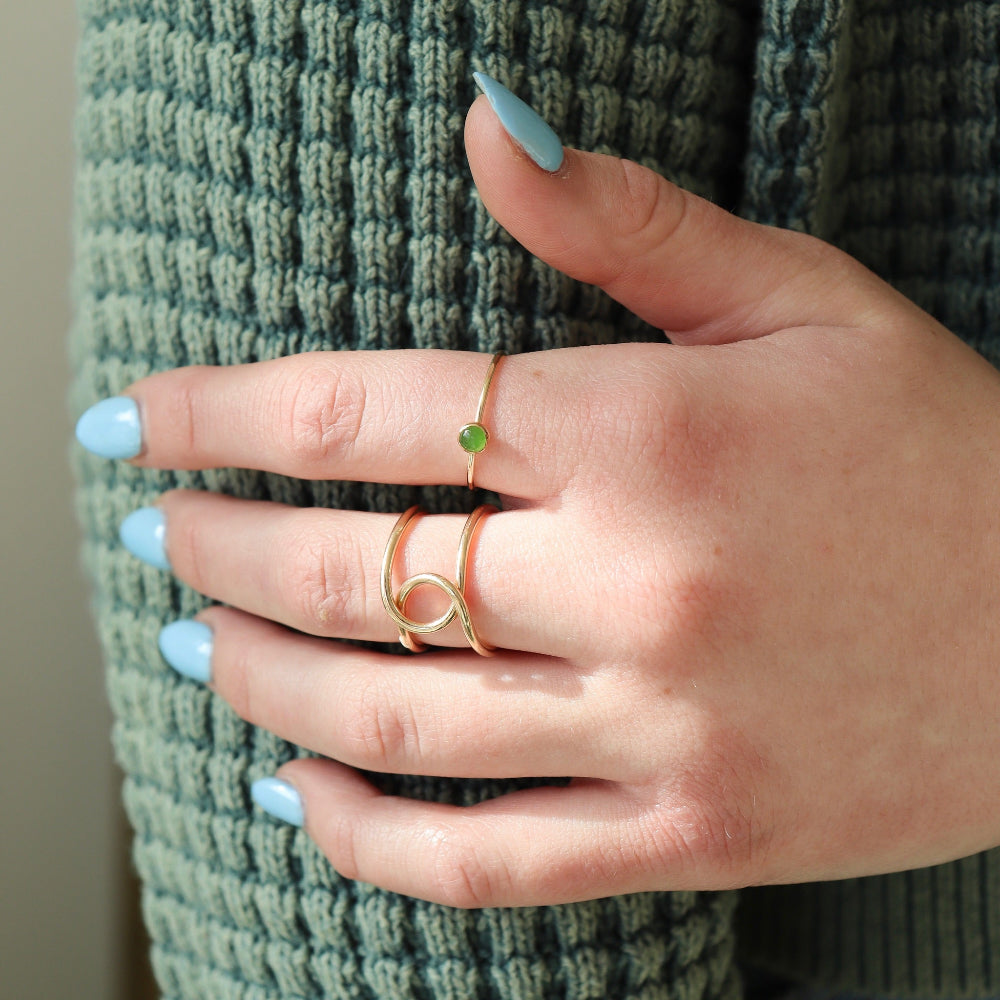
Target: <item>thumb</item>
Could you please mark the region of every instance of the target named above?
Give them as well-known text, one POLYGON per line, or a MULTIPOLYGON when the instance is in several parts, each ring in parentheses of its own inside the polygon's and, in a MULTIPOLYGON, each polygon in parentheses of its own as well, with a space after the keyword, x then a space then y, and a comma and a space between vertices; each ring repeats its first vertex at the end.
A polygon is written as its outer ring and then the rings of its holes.
POLYGON ((810 325, 851 326, 870 313, 872 286, 886 287, 859 263, 825 243, 802 234, 747 222, 680 188, 630 160, 561 148, 558 138, 528 106, 483 73, 476 76, 487 95, 478 98, 467 115, 465 140, 472 174, 487 211, 529 251, 571 277, 600 287, 636 314, 682 343, 719 343, 762 336, 779 329, 810 325))

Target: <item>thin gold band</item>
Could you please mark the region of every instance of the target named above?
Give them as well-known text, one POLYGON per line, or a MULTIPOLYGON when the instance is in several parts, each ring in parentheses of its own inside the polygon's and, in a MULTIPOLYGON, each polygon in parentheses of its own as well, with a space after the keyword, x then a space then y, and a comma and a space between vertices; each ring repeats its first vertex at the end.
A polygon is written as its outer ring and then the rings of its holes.
POLYGON ((504 355, 502 351, 493 355, 487 370, 478 403, 476 421, 462 426, 459 431, 459 444, 468 453, 467 476, 469 490, 474 489, 474 468, 477 455, 484 450, 489 441, 489 432, 483 424, 483 419, 488 393, 499 362, 504 355))
POLYGON ((445 628, 457 617, 472 648, 481 656, 493 656, 494 648, 480 639, 472 621, 464 595, 469 554, 477 528, 486 515, 498 512, 496 507, 483 505, 476 508, 466 520, 460 539, 456 570, 457 584, 438 574, 432 573, 421 573, 408 578, 394 596, 392 586, 392 575, 396 552, 407 530, 424 511, 419 506, 413 506, 403 513, 395 524, 384 553, 381 570, 381 594, 384 607, 399 629, 401 643, 413 652, 420 652, 427 647, 415 636, 432 634, 445 628), (405 614, 406 601, 414 590, 421 586, 432 586, 442 591, 451 602, 448 610, 436 619, 426 623, 416 622, 405 614))

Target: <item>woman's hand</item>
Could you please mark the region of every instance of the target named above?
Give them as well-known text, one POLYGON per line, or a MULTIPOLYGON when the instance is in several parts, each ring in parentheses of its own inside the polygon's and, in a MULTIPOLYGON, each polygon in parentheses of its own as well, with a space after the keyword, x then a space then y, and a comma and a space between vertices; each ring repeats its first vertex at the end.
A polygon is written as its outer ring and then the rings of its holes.
MULTIPOLYGON (((972 351, 854 261, 811 238, 741 222, 633 164, 571 150, 555 175, 532 164, 480 98, 469 115, 466 146, 486 207, 529 250, 578 279, 597 284, 683 345, 632 345, 564 350, 504 359, 491 386, 485 420, 492 440, 475 465, 476 484, 501 493, 505 510, 484 520, 469 560, 468 606, 482 638, 500 649, 493 659, 476 656, 456 624, 433 639, 442 647, 407 659, 359 649, 334 640, 394 640, 399 634, 380 602, 380 563, 396 515, 296 508, 191 492, 165 495, 142 544, 165 537, 165 557, 179 579, 225 605, 200 614, 210 645, 182 627, 174 654, 247 720, 332 759, 288 763, 276 788, 340 873, 404 893, 463 907, 558 903, 616 893, 836 878, 935 863, 1000 844, 1000 634, 1000 415, 999 375, 972 351), (383 796, 353 769, 466 777, 573 776, 571 786, 526 790, 466 809, 383 796)), ((473 416, 489 358, 445 352, 310 354, 245 367, 164 371, 129 388, 143 427, 139 465, 184 469, 242 465, 297 477, 465 485, 466 461, 455 432, 473 416)), ((453 578, 461 517, 422 517, 398 553, 398 578, 431 571, 453 578)), ((426 621, 442 609, 423 589, 406 606, 411 617, 426 621)))

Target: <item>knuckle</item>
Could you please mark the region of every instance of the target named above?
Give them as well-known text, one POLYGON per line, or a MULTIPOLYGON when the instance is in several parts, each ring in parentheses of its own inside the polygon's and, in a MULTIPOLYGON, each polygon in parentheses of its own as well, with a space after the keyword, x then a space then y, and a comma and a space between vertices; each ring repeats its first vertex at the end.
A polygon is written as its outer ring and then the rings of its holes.
POLYGON ((346 754, 352 762, 372 770, 383 771, 399 770, 409 773, 419 769, 422 760, 421 737, 416 718, 407 701, 392 690, 383 678, 374 676, 356 685, 353 698, 346 704, 341 729, 346 754))
POLYGON ((172 571, 193 589, 203 593, 210 593, 214 588, 214 582, 207 573, 206 567, 211 565, 211 559, 205 557, 211 553, 212 535, 207 521, 197 517, 185 516, 184 491, 173 491, 161 497, 161 504, 165 510, 167 527, 165 538, 165 546, 172 571))
POLYGON ((740 734, 730 733, 711 735, 695 756, 698 762, 680 771, 669 802, 660 808, 656 831, 647 839, 660 871, 694 871, 707 878, 715 888, 750 884, 760 879, 766 866, 774 823, 763 804, 768 800, 761 792, 766 763, 740 734))
POLYGON ((629 253, 633 258, 640 257, 666 244, 682 226, 690 204, 690 196, 680 188, 645 167, 628 160, 620 160, 622 200, 617 206, 618 235, 630 248, 629 253))
MULTIPOLYGON (((589 428, 588 447, 600 450, 601 461, 588 464, 607 468, 609 479, 618 482, 623 475, 629 478, 629 485, 674 489, 676 480, 683 486, 683 477, 695 456, 692 450, 712 443, 698 439, 707 435, 696 401, 699 397, 681 374, 672 368, 650 369, 648 365, 644 368, 631 368, 603 381, 592 388, 586 399, 579 401, 579 422, 589 428), (637 456, 638 460, 623 467, 621 455, 637 456)), ((632 492, 618 489, 609 494, 609 499, 632 492)), ((588 476, 593 474, 588 465, 588 476)))
POLYGON ((281 416, 276 426, 283 429, 281 447, 301 466, 329 465, 350 450, 362 426, 367 403, 366 383, 358 374, 337 366, 321 364, 310 358, 311 363, 293 366, 287 377, 278 385, 275 408, 281 416))
POLYGON ((362 865, 362 842, 365 830, 364 825, 337 810, 324 815, 316 825, 313 832, 321 848, 337 872, 346 879, 353 880, 363 879, 366 874, 362 865))
POLYGON ((355 623, 364 612, 358 603, 364 590, 351 577, 346 567, 353 565, 351 554, 344 549, 352 544, 348 539, 324 536, 317 532, 296 528, 282 547, 281 559, 286 570, 281 583, 282 593, 286 595, 300 623, 307 631, 317 635, 331 634, 346 623, 355 623))
POLYGON ((195 390, 195 384, 189 379, 181 379, 178 386, 170 395, 172 409, 171 424, 179 442, 189 456, 201 454, 199 430, 203 423, 199 393, 195 390))
POLYGON ((681 469, 686 468, 694 420, 693 411, 689 394, 681 379, 665 376, 636 386, 629 402, 632 419, 626 422, 627 426, 618 425, 619 446, 630 450, 626 453, 643 455, 646 460, 635 465, 641 470, 657 473, 661 481, 666 478, 668 488, 681 469))
POLYGON ((652 579, 641 580, 641 589, 636 598, 636 605, 656 628, 651 637, 659 650, 677 658, 712 649, 724 654, 723 637, 746 620, 750 592, 742 583, 731 578, 732 567, 724 569, 720 564, 726 555, 720 546, 707 548, 700 542, 692 545, 694 551, 672 556, 662 556, 660 564, 654 563, 650 572, 652 579))
POLYGON ((704 395, 694 375, 671 372, 662 372, 658 379, 652 380, 635 394, 634 407, 638 418, 628 432, 631 436, 627 445, 649 459, 636 464, 638 473, 647 477, 656 475, 655 483, 647 479, 638 485, 656 487, 657 491, 666 490, 675 501, 698 500, 716 493, 721 478, 728 474, 724 461, 728 452, 736 447, 733 431, 726 426, 727 415, 715 411, 704 403, 704 395))
POLYGON ((218 647, 213 651, 212 678, 214 688, 240 718, 252 724, 256 723, 259 718, 256 707, 260 700, 255 695, 255 681, 257 674, 253 667, 252 645, 245 643, 230 643, 225 645, 225 657, 218 656, 218 647))
POLYGON ((450 825, 440 824, 431 832, 432 842, 430 870, 439 901, 449 906, 460 909, 479 909, 500 905, 509 894, 511 875, 502 859, 489 852, 487 836, 474 824, 463 825, 461 832, 450 825))

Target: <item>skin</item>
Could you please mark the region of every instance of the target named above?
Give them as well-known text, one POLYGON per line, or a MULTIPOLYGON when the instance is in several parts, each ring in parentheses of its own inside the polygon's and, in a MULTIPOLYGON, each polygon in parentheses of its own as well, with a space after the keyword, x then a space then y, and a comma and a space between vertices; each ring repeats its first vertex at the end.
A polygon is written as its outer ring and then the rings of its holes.
MULTIPOLYGON (((339 639, 393 640, 398 634, 379 603, 379 563, 396 515, 292 508, 189 491, 164 495, 169 560, 178 578, 226 606, 202 613, 215 635, 212 688, 244 718, 328 757, 289 763, 279 774, 303 795, 307 830, 342 875, 457 907, 552 904, 630 891, 726 887, 863 875, 937 863, 1000 844, 1000 757, 995 751, 1000 711, 998 549, 1000 545, 1000 377, 984 360, 855 261, 810 237, 744 223, 632 163, 570 150, 558 174, 545 174, 510 140, 481 97, 466 122, 469 163, 485 206, 528 250, 577 279, 597 284, 671 337, 669 343, 585 348, 506 358, 497 371, 487 413, 493 441, 476 462, 476 483, 504 494, 504 511, 486 519, 470 558, 468 602, 482 637, 502 649, 490 660, 471 653, 457 624, 434 638, 441 647, 403 661, 338 643, 339 639), (571 786, 519 792, 467 809, 383 796, 354 769, 466 777, 575 776, 571 786)), ((254 467, 297 477, 464 485, 467 468, 453 437, 472 409, 489 359, 478 354, 427 352, 312 354, 236 368, 191 368, 159 373, 129 388, 143 417, 145 450, 135 463, 160 468, 254 467)), ((422 517, 400 552, 399 578, 426 570, 452 577, 461 517, 422 517)), ((419 590, 407 609, 424 621, 441 610, 434 596, 419 590)))

